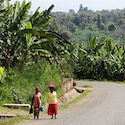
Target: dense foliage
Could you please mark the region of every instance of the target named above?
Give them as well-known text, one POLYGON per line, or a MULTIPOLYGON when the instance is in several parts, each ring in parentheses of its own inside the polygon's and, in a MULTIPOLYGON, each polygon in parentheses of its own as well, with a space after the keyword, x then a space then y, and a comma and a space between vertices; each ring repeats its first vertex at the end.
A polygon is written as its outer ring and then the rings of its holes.
POLYGON ((4 5, 4 0, 0 0, 0 100, 1 104, 6 103, 30 103, 32 95, 36 86, 38 86, 42 89, 40 91, 44 96, 42 99, 43 103, 47 102, 47 81, 52 80, 58 80, 57 92, 59 97, 62 93, 60 85, 62 79, 60 69, 56 67, 60 65, 60 61, 63 60, 65 61, 65 55, 69 54, 71 43, 63 38, 62 36, 52 30, 50 26, 50 21, 51 17, 50 12, 54 6, 54 5, 51 6, 46 10, 42 12, 39 12, 39 7, 32 16, 28 14, 31 6, 31 2, 28 3, 24 0, 21 6, 17 0, 14 5, 10 5, 8 0, 6 0, 6 8, 4 5))
POLYGON ((73 10, 71 8, 68 13, 60 12, 56 12, 52 13, 52 18, 54 22, 53 24, 55 27, 55 31, 59 33, 65 38, 70 41, 74 43, 75 48, 71 53, 70 51, 70 55, 68 59, 68 66, 70 63, 70 69, 72 69, 75 78, 90 79, 103 80, 101 79, 114 80, 119 80, 124 81, 125 79, 125 9, 121 10, 118 9, 109 11, 107 10, 98 11, 94 12, 95 11, 90 10, 86 7, 82 7, 82 3, 77 13, 73 10))
POLYGON ((97 36, 93 37, 90 35, 89 35, 86 40, 86 44, 82 44, 82 42, 80 45, 76 44, 74 44, 76 47, 76 49, 74 53, 76 55, 70 57, 69 62, 74 70, 74 76, 75 74, 76 78, 83 79, 90 79, 101 80, 108 79, 106 80, 124 81, 125 79, 125 52, 124 47, 113 43, 113 39, 112 38, 108 38, 103 40, 97 39, 97 36))
POLYGON ((64 35, 64 37, 71 41, 76 42, 82 42, 86 40, 86 35, 90 34, 95 35, 96 35, 100 38, 106 38, 111 37, 116 41, 113 41, 119 44, 122 44, 123 40, 125 40, 125 9, 121 10, 118 9, 109 11, 108 10, 96 11, 89 10, 87 7, 83 7, 81 3, 79 10, 76 13, 74 10, 70 9, 68 13, 60 12, 56 12, 52 13, 52 19, 56 22, 52 25, 55 25, 55 30, 64 35))
POLYGON ((45 103, 48 101, 46 97, 48 92, 47 87, 47 81, 53 80, 57 80, 59 84, 58 84, 57 88, 58 96, 62 95, 61 87, 60 89, 62 77, 85 79, 107 80, 124 81, 125 79, 125 42, 124 44, 125 36, 125 16, 124 14, 125 10, 107 11, 93 12, 92 10, 88 10, 88 8, 83 8, 81 4, 78 13, 76 13, 72 10, 69 11, 69 13, 50 13, 54 6, 54 5, 51 6, 46 10, 42 12, 39 12, 39 8, 31 15, 29 15, 31 4, 31 2, 27 3, 23 1, 22 6, 17 0, 14 5, 10 5, 8 0, 6 0, 6 8, 4 5, 4 0, 0 0, 0 104, 6 103, 30 103, 32 95, 36 86, 38 86, 41 88, 40 92, 44 95, 42 99, 43 103, 45 103), (52 20, 50 19, 52 14, 52 20))
POLYGON ((57 55, 63 55, 67 52, 65 48, 69 46, 71 42, 66 41, 62 36, 52 30, 51 31, 49 26, 50 26, 49 22, 51 18, 50 12, 54 6, 55 5, 50 6, 50 8, 40 13, 38 8, 32 16, 28 16, 28 12, 29 12, 31 6, 31 2, 27 3, 24 0, 21 6, 19 2, 17 0, 14 5, 9 5, 9 0, 5 0, 8 2, 6 8, 2 8, 0 11, 1 11, 0 16, 0 53, 0 64, 6 68, 13 67, 18 65, 22 68, 24 68, 25 63, 31 60, 41 60, 39 59, 44 58, 49 61, 53 60, 51 59, 53 56, 54 60, 58 60, 57 55))
POLYGON ((40 68, 39 69, 38 65, 25 66, 25 68, 22 73, 18 68, 9 69, 9 71, 7 71, 7 73, 10 79, 6 79, 4 80, 4 84, 0 85, 0 105, 4 104, 5 103, 14 103, 23 104, 27 103, 31 104, 32 96, 34 92, 35 94, 35 89, 38 85, 40 88, 40 92, 43 94, 42 101, 43 104, 47 102, 48 102, 48 85, 48 81, 54 80, 58 81, 58 85, 56 89, 58 96, 62 96, 61 95, 63 92, 60 87, 62 79, 59 69, 56 68, 51 66, 52 65, 46 64, 48 65, 44 65, 40 68))

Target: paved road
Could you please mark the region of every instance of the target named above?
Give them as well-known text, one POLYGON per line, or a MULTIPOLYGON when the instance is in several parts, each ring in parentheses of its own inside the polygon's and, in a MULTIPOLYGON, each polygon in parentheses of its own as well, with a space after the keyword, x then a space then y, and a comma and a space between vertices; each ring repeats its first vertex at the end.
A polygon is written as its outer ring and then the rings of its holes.
POLYGON ((95 82, 89 82, 77 81, 78 85, 84 85, 88 84, 93 86, 94 87, 94 91, 88 96, 83 100, 78 103, 73 105, 69 108, 65 110, 59 112, 59 113, 56 120, 55 119, 51 120, 49 116, 45 115, 41 115, 41 116, 39 120, 31 120, 27 121, 22 125, 125 125, 125 85, 115 84, 111 83, 95 82))

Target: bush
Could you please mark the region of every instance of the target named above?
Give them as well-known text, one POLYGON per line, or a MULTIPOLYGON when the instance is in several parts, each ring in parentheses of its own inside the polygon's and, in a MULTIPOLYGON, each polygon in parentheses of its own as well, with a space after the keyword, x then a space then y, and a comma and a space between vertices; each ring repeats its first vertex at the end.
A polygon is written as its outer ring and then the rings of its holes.
MULTIPOLYGON (((62 80, 60 73, 58 69, 52 66, 48 65, 46 66, 44 65, 40 68, 38 68, 38 66, 33 65, 35 66, 26 67, 23 72, 21 70, 17 68, 11 69, 7 72, 8 76, 13 80, 10 81, 6 80, 2 86, 1 84, 0 91, 0 102, 1 106, 3 103, 27 103, 31 104, 32 96, 35 91, 35 89, 38 85, 40 87, 40 91, 43 95, 42 99, 42 103, 46 103, 48 100, 48 96, 47 98, 48 92, 48 87, 47 82, 51 80, 55 80, 58 81, 57 90, 57 91, 61 92, 60 90, 61 82, 61 78, 62 80)), ((60 92, 59 95, 61 95, 60 92)))
POLYGON ((114 31, 115 30, 115 26, 116 25, 112 24, 108 26, 108 30, 110 31, 114 31))

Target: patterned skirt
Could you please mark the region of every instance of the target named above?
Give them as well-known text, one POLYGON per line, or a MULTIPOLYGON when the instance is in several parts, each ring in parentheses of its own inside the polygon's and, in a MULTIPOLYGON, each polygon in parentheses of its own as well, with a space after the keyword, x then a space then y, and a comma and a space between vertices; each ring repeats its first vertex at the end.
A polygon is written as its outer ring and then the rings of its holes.
POLYGON ((39 116, 39 108, 34 107, 34 116, 40 117, 39 116))

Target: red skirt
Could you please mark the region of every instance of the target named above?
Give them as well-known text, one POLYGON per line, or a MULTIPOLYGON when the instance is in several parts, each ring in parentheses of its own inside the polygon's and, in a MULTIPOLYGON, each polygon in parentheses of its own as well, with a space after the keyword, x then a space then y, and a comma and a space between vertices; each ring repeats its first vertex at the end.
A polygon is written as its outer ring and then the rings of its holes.
POLYGON ((48 115, 58 114, 57 113, 57 103, 55 104, 49 104, 48 111, 48 115))

